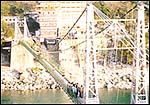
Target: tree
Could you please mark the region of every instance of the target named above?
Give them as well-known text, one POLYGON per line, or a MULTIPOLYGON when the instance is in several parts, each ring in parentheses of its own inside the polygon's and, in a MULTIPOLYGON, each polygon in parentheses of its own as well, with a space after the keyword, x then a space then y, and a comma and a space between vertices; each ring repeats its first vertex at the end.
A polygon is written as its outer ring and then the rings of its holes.
POLYGON ((9 2, 3 1, 1 1, 1 15, 4 15, 9 14, 9 10, 10 6, 8 3, 9 2))
POLYGON ((9 1, 2 1, 1 4, 1 14, 3 15, 7 15, 8 16, 9 15, 14 16, 18 15, 16 16, 23 16, 24 14, 24 12, 31 11, 32 11, 32 10, 36 4, 36 0, 35 3, 27 3, 23 2, 9 1))
POLYGON ((2 32, 3 32, 2 36, 4 36, 6 38, 12 37, 13 39, 14 35, 14 27, 12 25, 8 25, 6 22, 2 21, 1 24, 2 32))
POLYGON ((109 9, 105 7, 105 3, 102 1, 98 1, 100 2, 94 2, 93 5, 94 5, 105 14, 108 15, 110 13, 109 9))
POLYGON ((17 11, 18 13, 16 6, 11 5, 10 7, 10 11, 9 14, 13 15, 11 16, 16 16, 17 11))

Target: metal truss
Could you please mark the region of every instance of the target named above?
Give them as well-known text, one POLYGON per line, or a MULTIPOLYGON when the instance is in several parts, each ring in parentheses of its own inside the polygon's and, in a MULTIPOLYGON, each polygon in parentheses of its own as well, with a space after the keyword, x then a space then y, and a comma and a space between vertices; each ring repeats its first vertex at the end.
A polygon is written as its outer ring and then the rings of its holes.
POLYGON ((95 41, 94 28, 94 15, 93 6, 89 4, 87 4, 87 12, 86 17, 87 15, 86 20, 87 18, 86 25, 86 32, 87 30, 86 37, 86 64, 85 71, 84 76, 85 74, 84 94, 85 104, 94 103, 98 104, 99 102, 98 90, 97 77, 96 56, 96 47, 95 43, 94 39, 95 41))
POLYGON ((134 60, 135 73, 132 75, 136 77, 135 81, 133 81, 132 91, 131 96, 131 104, 148 104, 147 83, 148 82, 147 79, 146 61, 146 55, 145 38, 145 31, 144 14, 144 4, 143 6, 141 2, 138 2, 137 9, 137 21, 136 19, 137 27, 136 25, 137 29, 136 28, 137 38, 136 43, 137 49, 133 52, 135 52, 135 56, 136 56, 134 60))

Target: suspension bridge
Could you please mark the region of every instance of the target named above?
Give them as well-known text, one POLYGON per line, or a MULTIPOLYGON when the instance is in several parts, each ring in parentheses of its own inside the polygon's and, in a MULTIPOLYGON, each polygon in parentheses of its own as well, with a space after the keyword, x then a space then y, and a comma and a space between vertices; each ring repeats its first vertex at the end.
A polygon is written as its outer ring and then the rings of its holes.
MULTIPOLYGON (((137 9, 137 14, 136 19, 131 19, 133 20, 135 24, 136 30, 133 35, 128 33, 126 29, 121 25, 120 21, 126 21, 126 19, 122 19, 126 14, 119 19, 111 19, 93 5, 89 3, 87 3, 87 5, 77 20, 69 30, 61 39, 57 41, 56 45, 58 45, 63 42, 68 35, 76 24, 83 14, 86 14, 86 26, 85 30, 86 34, 85 39, 81 40, 81 42, 76 44, 77 43, 68 43, 70 47, 69 47, 65 49, 58 49, 53 53, 65 52, 71 49, 75 50, 77 48, 81 46, 79 45, 85 44, 85 60, 83 63, 79 58, 78 63, 83 66, 83 83, 84 87, 83 98, 78 97, 76 98, 71 95, 68 91, 68 86, 69 82, 62 74, 62 69, 56 61, 52 54, 47 51, 43 51, 39 52, 31 46, 35 43, 34 42, 30 36, 31 36, 27 26, 26 19, 25 17, 24 20, 24 33, 22 34, 18 25, 18 22, 16 18, 15 27, 15 36, 13 41, 12 42, 12 46, 17 45, 21 45, 36 58, 45 69, 49 70, 50 73, 56 81, 62 88, 64 91, 73 102, 78 104, 101 103, 99 100, 98 88, 97 73, 97 57, 98 51, 106 51, 111 54, 110 55, 110 59, 108 59, 107 63, 117 62, 117 51, 120 50, 128 50, 133 56, 133 63, 132 67, 133 71, 133 77, 136 77, 132 80, 136 86, 132 86, 131 93, 131 104, 146 104, 148 103, 147 80, 147 71, 146 64, 149 64, 149 51, 150 50, 146 49, 145 42, 145 34, 144 11, 144 4, 141 3, 143 2, 138 2, 132 9, 128 11, 128 13, 132 10, 137 9), (99 21, 94 19, 94 13, 100 18, 99 22, 102 22, 102 27, 96 27, 95 25, 95 21, 99 21), (104 45, 99 45, 106 42, 102 39, 107 38, 108 40, 112 39, 111 42, 110 46, 104 45), (122 44, 122 46, 118 46, 118 42, 122 44), (96 44, 97 41, 101 42, 99 43, 101 44, 96 44), (113 53, 115 56, 115 58, 112 57, 113 53)), ((78 55, 77 56, 81 56, 78 52, 74 52, 78 55)))

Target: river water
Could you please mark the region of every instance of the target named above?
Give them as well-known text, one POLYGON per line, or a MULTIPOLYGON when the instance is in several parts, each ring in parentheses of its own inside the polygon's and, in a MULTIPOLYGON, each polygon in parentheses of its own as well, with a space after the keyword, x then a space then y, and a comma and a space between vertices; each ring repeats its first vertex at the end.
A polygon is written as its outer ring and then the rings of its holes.
MULTIPOLYGON (((49 90, 45 90, 27 91, 15 91, 11 90, 11 91, 1 90, 1 104, 29 104, 27 103, 34 104, 66 104, 71 104, 72 102, 63 91, 64 90, 51 89, 47 89, 49 90)), ((122 104, 128 104, 130 103, 130 99, 131 91, 129 90, 111 89, 99 89, 99 95, 100 103, 107 104, 113 103, 113 104, 117 103, 122 104)))

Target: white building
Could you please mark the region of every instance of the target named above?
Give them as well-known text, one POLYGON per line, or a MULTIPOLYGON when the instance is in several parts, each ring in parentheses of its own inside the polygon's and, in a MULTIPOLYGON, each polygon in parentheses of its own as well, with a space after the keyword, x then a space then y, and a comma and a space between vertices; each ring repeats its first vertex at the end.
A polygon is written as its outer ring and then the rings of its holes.
MULTIPOLYGON (((41 32, 41 36, 46 37, 44 38, 48 38, 55 39, 57 37, 58 33, 57 32, 59 28, 59 32, 61 35, 62 37, 68 31, 78 18, 86 6, 86 2, 84 1, 40 1, 38 5, 36 7, 36 12, 38 12, 39 18, 38 16, 38 20, 40 24, 41 32)), ((81 18, 75 27, 74 30, 78 29, 83 30, 81 29, 86 27, 83 24, 85 20, 82 15, 82 20, 81 18)))

